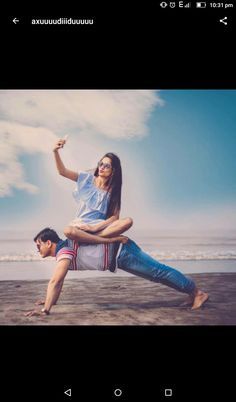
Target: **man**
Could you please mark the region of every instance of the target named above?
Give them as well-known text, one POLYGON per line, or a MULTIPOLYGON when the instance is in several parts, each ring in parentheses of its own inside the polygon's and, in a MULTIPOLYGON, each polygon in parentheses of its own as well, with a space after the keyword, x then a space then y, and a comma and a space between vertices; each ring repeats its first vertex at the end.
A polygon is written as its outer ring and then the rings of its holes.
POLYGON ((49 282, 46 297, 43 310, 34 310, 24 314, 28 316, 49 314, 52 307, 58 301, 63 284, 63 282, 68 270, 104 270, 109 269, 114 272, 117 267, 125 271, 152 281, 159 282, 189 295, 193 310, 201 307, 208 298, 208 294, 198 289, 193 280, 187 277, 175 269, 160 263, 147 254, 133 241, 124 236, 107 239, 99 236, 89 235, 83 231, 77 232, 77 241, 69 239, 63 241, 52 228, 45 228, 36 235, 34 239, 39 252, 43 258, 50 256, 56 257, 57 262, 54 274, 49 282), (95 244, 87 244, 89 239, 95 244))

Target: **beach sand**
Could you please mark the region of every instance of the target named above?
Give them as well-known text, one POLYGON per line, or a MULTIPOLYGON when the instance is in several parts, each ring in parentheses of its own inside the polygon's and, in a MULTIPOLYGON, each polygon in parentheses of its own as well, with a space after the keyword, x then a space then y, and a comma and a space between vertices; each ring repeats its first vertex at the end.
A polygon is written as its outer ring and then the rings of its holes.
POLYGON ((127 277, 108 277, 80 279, 66 279, 57 305, 53 307, 49 316, 37 317, 25 317, 24 313, 35 308, 34 302, 39 299, 44 298, 48 282, 44 280, 32 281, 0 281, 0 325, 7 325, 236 325, 236 294, 235 289, 236 273, 207 273, 188 275, 196 281, 198 287, 209 293, 210 298, 203 307, 192 312, 190 307, 183 307, 179 305, 187 299, 187 295, 178 292, 168 287, 135 276, 127 277))

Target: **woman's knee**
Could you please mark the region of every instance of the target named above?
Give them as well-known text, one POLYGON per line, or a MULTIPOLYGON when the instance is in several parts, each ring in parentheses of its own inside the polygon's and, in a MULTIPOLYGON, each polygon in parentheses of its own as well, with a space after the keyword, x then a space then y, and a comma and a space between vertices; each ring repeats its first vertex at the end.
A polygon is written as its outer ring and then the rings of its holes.
POLYGON ((125 225, 128 227, 126 228, 130 228, 133 224, 133 219, 129 217, 128 217, 126 218, 125 219, 125 225))
POLYGON ((74 227, 72 226, 68 226, 67 227, 66 226, 64 230, 64 234, 67 238, 71 238, 69 237, 73 236, 74 232, 74 227))

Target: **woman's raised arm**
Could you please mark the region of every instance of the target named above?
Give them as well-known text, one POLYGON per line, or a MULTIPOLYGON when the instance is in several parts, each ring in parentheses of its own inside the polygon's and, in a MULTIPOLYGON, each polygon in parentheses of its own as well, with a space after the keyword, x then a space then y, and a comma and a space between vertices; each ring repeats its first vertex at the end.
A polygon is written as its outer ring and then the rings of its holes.
POLYGON ((59 151, 62 147, 63 149, 65 142, 66 144, 66 139, 59 139, 55 145, 55 146, 53 149, 54 156, 57 169, 59 174, 71 180, 76 181, 78 180, 78 173, 70 170, 65 167, 60 156, 59 151))

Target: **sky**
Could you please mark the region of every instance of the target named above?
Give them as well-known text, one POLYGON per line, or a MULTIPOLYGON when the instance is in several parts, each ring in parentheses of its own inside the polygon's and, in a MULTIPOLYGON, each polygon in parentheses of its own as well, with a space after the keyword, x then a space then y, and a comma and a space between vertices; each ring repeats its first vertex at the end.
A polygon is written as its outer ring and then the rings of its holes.
POLYGON ((60 153, 66 167, 75 171, 95 168, 97 163, 106 152, 115 152, 121 158, 123 177, 121 217, 130 216, 134 219, 133 231, 137 230, 144 234, 168 230, 201 231, 212 231, 218 234, 236 229, 236 160, 235 156, 236 144, 236 90, 16 90, 2 90, 0 94, 0 233, 8 230, 21 231, 31 230, 36 233, 47 225, 61 231, 74 218, 76 211, 76 204, 72 196, 75 183, 58 175, 54 162, 52 149, 58 138, 69 135, 66 145, 60 153))

